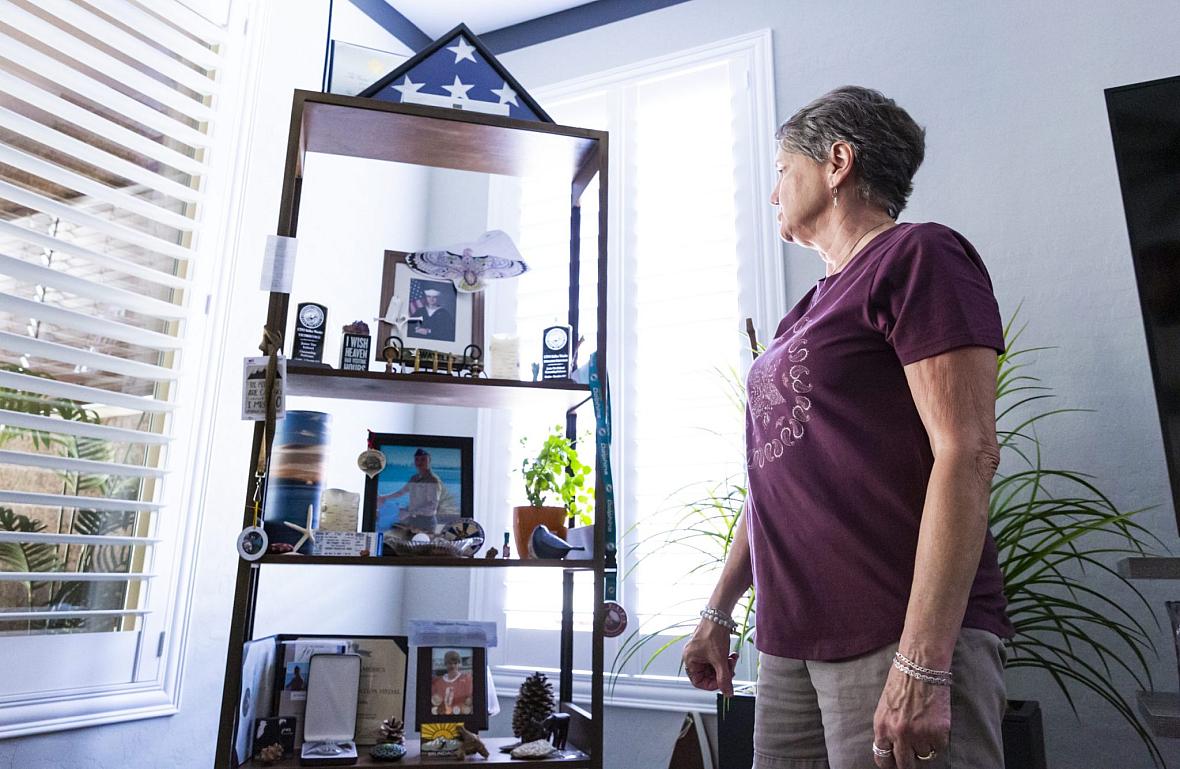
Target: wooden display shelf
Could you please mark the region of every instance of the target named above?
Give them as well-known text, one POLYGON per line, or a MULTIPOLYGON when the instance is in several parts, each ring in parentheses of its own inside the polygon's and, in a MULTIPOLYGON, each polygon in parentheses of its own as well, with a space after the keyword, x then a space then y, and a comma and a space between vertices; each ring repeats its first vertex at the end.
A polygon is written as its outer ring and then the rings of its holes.
MULTIPOLYGON (((360 754, 358 762, 352 766, 367 767, 428 766, 437 768, 452 767, 469 769, 474 765, 496 764, 501 765, 510 764, 523 766, 559 764, 570 768, 591 767, 589 756, 577 749, 568 749, 562 753, 562 757, 546 759, 512 759, 510 755, 499 751, 499 747, 517 742, 516 738, 484 738, 484 742, 490 753, 488 760, 476 755, 466 760, 423 758, 419 755, 419 740, 406 738, 407 755, 397 762, 382 762, 371 759, 368 755, 368 746, 362 746, 357 750, 360 754)), ((266 765, 275 769, 283 769, 300 766, 299 758, 294 757, 266 765)), ((241 765, 245 767, 262 767, 262 764, 251 761, 241 765)))
POLYGON ((1118 560, 1117 565, 1117 572, 1126 579, 1149 579, 1168 580, 1180 579, 1180 558, 1174 557, 1129 557, 1118 560))
POLYGON ((472 558, 422 556, 385 556, 381 557, 363 556, 313 556, 265 555, 257 563, 271 565, 315 565, 360 566, 482 568, 517 567, 548 568, 579 570, 593 570, 596 565, 596 560, 528 559, 487 559, 477 556, 472 558))
POLYGON ((1137 693, 1139 711, 1149 726, 1151 732, 1156 736, 1161 737, 1180 738, 1180 694, 1169 692, 1141 692, 1137 693))
POLYGON ((386 373, 378 371, 342 371, 326 366, 310 366, 289 362, 287 369, 287 395, 428 405, 446 405, 466 407, 498 408, 525 407, 539 410, 554 409, 567 410, 583 403, 590 397, 589 387, 569 380, 553 380, 534 382, 511 380, 476 378, 424 373, 410 374, 386 373))

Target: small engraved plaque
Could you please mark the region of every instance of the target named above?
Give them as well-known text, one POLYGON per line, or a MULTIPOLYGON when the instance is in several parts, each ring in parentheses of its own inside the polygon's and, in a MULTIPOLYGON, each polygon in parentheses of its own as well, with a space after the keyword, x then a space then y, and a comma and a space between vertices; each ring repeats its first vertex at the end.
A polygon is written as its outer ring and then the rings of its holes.
POLYGON ((568 379, 570 375, 572 352, 572 328, 567 325, 557 325, 546 328, 543 333, 542 367, 541 376, 542 380, 568 379))
POLYGON ((291 359, 299 362, 322 363, 327 315, 327 307, 309 302, 299 304, 297 313, 292 354, 291 359))

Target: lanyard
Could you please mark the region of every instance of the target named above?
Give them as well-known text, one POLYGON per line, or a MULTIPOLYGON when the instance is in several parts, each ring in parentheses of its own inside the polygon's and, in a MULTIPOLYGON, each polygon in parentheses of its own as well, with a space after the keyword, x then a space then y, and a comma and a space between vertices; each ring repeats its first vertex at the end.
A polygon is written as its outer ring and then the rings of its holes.
POLYGON ((608 387, 599 374, 598 352, 591 354, 589 363, 590 375, 589 379, 596 421, 596 444, 598 467, 604 489, 606 527, 604 552, 605 556, 605 601, 617 601, 616 522, 610 454, 611 438, 610 396, 608 387))

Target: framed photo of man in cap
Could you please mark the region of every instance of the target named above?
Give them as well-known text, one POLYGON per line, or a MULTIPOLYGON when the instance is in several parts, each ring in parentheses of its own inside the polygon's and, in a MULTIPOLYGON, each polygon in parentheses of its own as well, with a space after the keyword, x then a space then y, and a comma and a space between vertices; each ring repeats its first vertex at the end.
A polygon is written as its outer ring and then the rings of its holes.
POLYGON ((369 446, 385 454, 386 466, 377 476, 366 481, 363 526, 364 530, 384 533, 397 526, 424 532, 438 532, 461 518, 473 518, 473 438, 461 437, 370 433, 369 446))
POLYGON ((406 347, 462 355, 468 346, 474 344, 484 349, 484 292, 460 293, 451 281, 416 273, 407 265, 405 252, 385 251, 382 281, 378 349, 384 346, 391 335, 399 336, 406 347))

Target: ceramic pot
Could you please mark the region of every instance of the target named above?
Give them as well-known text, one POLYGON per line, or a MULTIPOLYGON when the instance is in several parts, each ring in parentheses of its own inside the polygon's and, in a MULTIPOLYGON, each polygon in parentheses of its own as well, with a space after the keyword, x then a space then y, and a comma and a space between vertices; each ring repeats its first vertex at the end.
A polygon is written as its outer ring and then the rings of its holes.
POLYGON ((519 506, 513 508, 513 524, 516 552, 520 558, 533 558, 529 545, 533 531, 539 525, 545 525, 555 534, 564 539, 567 533, 566 523, 568 518, 568 513, 564 507, 546 506, 519 506))

